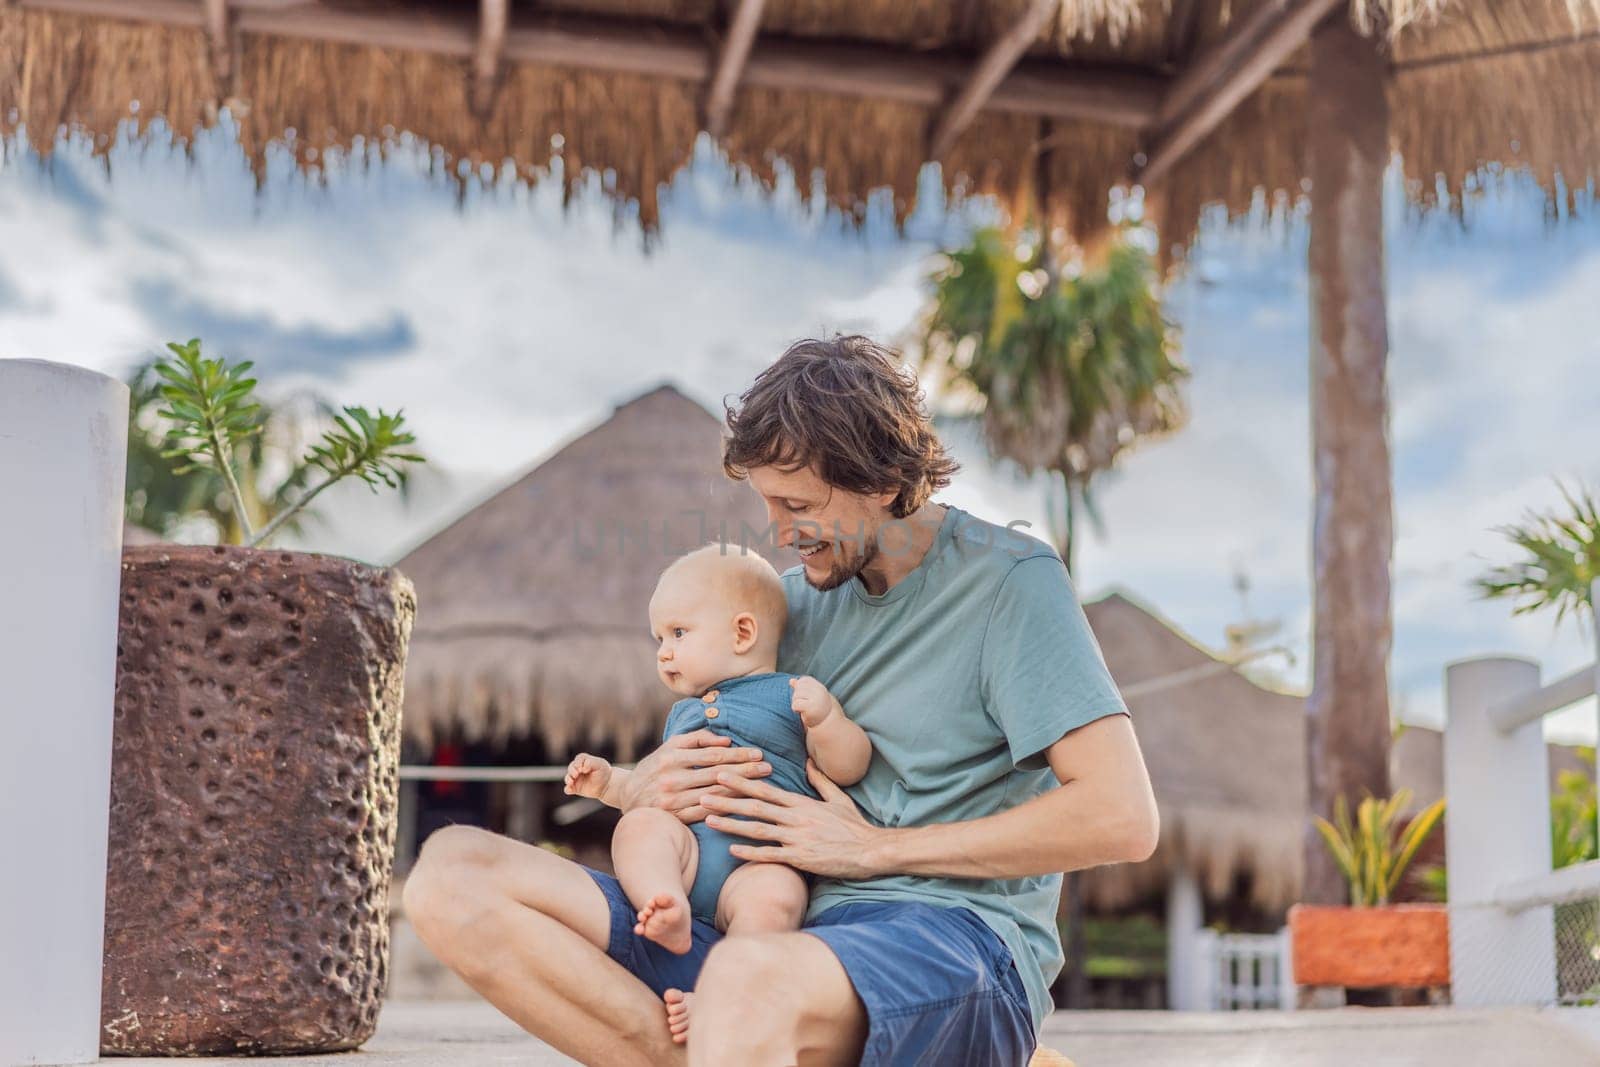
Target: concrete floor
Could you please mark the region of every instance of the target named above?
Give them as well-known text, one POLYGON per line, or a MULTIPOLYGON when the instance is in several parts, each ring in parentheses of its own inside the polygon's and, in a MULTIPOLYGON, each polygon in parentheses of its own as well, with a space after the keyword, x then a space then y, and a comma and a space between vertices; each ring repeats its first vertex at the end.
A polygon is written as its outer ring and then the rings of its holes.
MULTIPOLYGON (((1243 1014, 1187 1014, 1152 1012, 1055 1013, 1046 1023, 1044 1044, 1065 1053, 1080 1067, 1445 1067, 1583 1067, 1600 1064, 1600 1046, 1583 1039, 1555 1012, 1439 1008, 1351 1009, 1307 1012, 1243 1014)), ((384 1008, 376 1036, 359 1052, 322 1056, 273 1058, 270 1067, 351 1067, 356 1064, 414 1067, 478 1067, 513 1063, 523 1067, 552 1067, 574 1063, 521 1031, 485 1003, 389 1002, 384 1008)), ((111 1061, 114 1067, 177 1067, 174 1061, 136 1058, 111 1061)), ((238 1059, 183 1060, 182 1067, 238 1065, 238 1059)))

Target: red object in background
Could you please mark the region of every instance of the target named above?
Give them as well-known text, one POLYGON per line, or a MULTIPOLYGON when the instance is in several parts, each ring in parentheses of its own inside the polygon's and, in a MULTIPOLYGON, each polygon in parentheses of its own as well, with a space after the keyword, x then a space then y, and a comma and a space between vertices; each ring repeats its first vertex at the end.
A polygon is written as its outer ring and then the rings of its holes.
MULTIPOLYGON (((442 767, 455 767, 464 765, 464 752, 461 746, 450 742, 445 742, 438 745, 433 754, 432 765, 442 767)), ((434 799, 464 799, 466 791, 466 783, 458 781, 434 780, 429 783, 429 796, 434 799)))
POLYGON ((1404 904, 1369 907, 1353 907, 1295 904, 1289 911, 1294 979, 1298 985, 1358 988, 1384 987, 1425 988, 1450 984, 1448 912, 1443 904, 1404 904))

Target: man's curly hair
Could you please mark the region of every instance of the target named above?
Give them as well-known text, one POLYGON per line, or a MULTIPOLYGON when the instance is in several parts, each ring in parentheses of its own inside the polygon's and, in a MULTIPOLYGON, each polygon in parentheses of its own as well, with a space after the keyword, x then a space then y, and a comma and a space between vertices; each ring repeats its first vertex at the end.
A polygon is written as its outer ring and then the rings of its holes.
POLYGON ((916 376, 892 350, 862 335, 797 341, 757 377, 735 407, 725 403, 724 469, 729 477, 743 480, 751 468, 771 465, 787 469, 812 466, 826 483, 856 493, 897 492, 889 508, 895 519, 911 515, 949 482, 958 465, 948 456, 933 429, 916 376))

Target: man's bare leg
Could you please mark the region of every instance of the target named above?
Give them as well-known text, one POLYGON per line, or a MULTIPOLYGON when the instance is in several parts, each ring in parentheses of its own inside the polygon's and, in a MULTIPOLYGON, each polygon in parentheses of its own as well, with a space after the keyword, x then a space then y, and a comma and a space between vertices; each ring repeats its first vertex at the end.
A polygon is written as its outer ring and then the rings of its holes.
POLYGON ((692 920, 687 890, 693 883, 698 860, 698 844, 689 828, 668 812, 652 808, 639 808, 624 814, 613 832, 612 855, 617 877, 630 901, 638 910, 636 933, 679 955, 687 953, 692 946, 692 920))
POLYGON ((694 1027, 689 1036, 689 1067, 792 1067, 817 1067, 860 1063, 867 1032, 866 1011, 837 957, 820 939, 801 932, 727 937, 711 950, 697 984, 694 1027))
MULTIPOLYGON (((792 868, 775 864, 747 863, 734 870, 719 893, 716 925, 730 936, 764 933, 792 932, 799 928, 807 906, 809 893, 803 877, 792 868)), ((669 1029, 675 1042, 686 1042, 694 998, 692 992, 670 989, 664 995, 669 1029)))
POLYGON ((609 905, 597 885, 579 866, 542 849, 471 827, 448 827, 429 836, 403 891, 405 910, 421 939, 444 963, 517 1024, 582 1063, 647 1067, 684 1064, 684 1050, 669 1039, 664 1008, 648 988, 604 954, 610 927, 609 905))

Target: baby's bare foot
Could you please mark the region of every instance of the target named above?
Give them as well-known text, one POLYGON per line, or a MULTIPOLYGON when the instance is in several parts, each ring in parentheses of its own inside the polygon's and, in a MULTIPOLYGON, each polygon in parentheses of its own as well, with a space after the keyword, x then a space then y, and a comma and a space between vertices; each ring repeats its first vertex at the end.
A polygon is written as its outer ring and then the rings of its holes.
POLYGON ((661 945, 675 954, 686 954, 692 946, 691 918, 686 900, 663 893, 655 896, 638 913, 638 921, 633 932, 661 945))
POLYGON ((674 1043, 682 1044, 687 1041, 689 1018, 693 995, 676 989, 669 989, 664 994, 669 1030, 674 1043))

